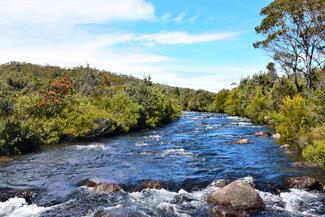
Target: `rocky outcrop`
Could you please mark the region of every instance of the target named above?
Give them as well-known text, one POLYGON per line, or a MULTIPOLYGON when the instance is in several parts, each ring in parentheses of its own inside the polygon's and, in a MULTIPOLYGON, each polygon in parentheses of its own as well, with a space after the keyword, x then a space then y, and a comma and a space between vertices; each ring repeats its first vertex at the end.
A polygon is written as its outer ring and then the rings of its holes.
POLYGON ((0 202, 2 202, 6 201, 11 198, 17 197, 19 198, 23 198, 25 199, 27 203, 31 203, 32 199, 36 196, 36 192, 35 190, 27 189, 20 189, 4 188, 0 188, 0 202))
POLYGON ((271 134, 267 132, 259 131, 255 133, 254 136, 261 137, 267 137, 271 136, 271 134))
POLYGON ((297 176, 295 177, 289 177, 285 178, 284 182, 284 186, 287 188, 292 188, 310 190, 319 190, 319 191, 323 189, 323 187, 321 183, 313 178, 305 176, 297 176))
POLYGON ((246 139, 242 139, 238 140, 234 143, 237 144, 246 144, 250 143, 250 140, 246 139))
POLYGON ((147 181, 143 181, 138 184, 138 186, 133 190, 136 191, 141 191, 145 189, 160 189, 164 188, 164 185, 161 183, 157 181, 149 180, 145 180, 147 181))
POLYGON ((109 193, 114 192, 120 191, 122 190, 119 185, 95 179, 88 179, 80 185, 90 187, 97 191, 109 193))
POLYGON ((218 205, 230 209, 243 211, 250 210, 260 210, 265 208, 265 205, 262 199, 251 185, 244 181, 238 180, 233 182, 221 189, 214 192, 210 194, 208 198, 208 202, 214 205, 218 205))
POLYGON ((218 205, 214 207, 213 206, 212 212, 214 216, 215 217, 245 217, 247 216, 245 212, 235 211, 235 210, 223 207, 223 206, 218 205))

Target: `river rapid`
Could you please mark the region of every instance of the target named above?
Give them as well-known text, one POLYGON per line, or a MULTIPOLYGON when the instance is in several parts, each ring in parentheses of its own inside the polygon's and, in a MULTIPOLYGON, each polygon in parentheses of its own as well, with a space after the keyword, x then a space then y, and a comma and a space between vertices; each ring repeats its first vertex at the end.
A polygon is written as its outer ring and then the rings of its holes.
POLYGON ((208 194, 218 188, 212 184, 219 180, 226 179, 232 180, 244 179, 251 183, 256 188, 266 204, 266 211, 250 213, 251 216, 267 217, 272 216, 325 216, 325 197, 324 192, 317 192, 294 189, 283 190, 283 178, 292 175, 312 175, 324 178, 325 174, 323 170, 298 169, 290 166, 295 156, 290 156, 284 153, 275 142, 272 137, 257 137, 253 134, 258 131, 271 131, 264 126, 252 124, 248 119, 219 114, 184 112, 180 119, 159 129, 133 133, 127 135, 105 138, 90 142, 81 142, 45 147, 39 152, 13 158, 0 163, 0 187, 27 188, 37 189, 37 194, 32 203, 28 203, 22 198, 13 198, 0 204, 0 216, 20 217, 35 216, 86 216, 93 217, 102 216, 105 212, 113 209, 126 208, 130 210, 135 210, 143 216, 172 217, 181 216, 206 217, 213 216, 210 212, 211 208, 206 201, 208 194), (88 178, 95 178, 118 184, 124 191, 109 193, 95 191, 91 188, 81 187, 79 183, 88 178), (165 184, 165 188, 158 190, 150 189, 134 192, 130 190, 143 180, 155 180, 165 184), (235 141, 244 137, 252 141, 248 144, 234 144, 235 141))

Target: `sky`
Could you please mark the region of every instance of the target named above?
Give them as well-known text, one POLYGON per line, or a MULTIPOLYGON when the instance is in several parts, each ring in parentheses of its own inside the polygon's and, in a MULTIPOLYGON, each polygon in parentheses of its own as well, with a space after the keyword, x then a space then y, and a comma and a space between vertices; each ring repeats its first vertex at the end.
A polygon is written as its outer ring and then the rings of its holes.
POLYGON ((71 67, 88 64, 92 67, 135 76, 141 78, 148 75, 152 77, 153 81, 169 85, 198 89, 202 89, 215 92, 223 88, 230 88, 232 83, 237 82, 242 78, 263 70, 270 58, 263 50, 254 49, 251 43, 262 38, 255 33, 254 29, 261 21, 260 10, 270 2, 270 0, 68 0, 0 0, 0 63, 15 61, 71 67))

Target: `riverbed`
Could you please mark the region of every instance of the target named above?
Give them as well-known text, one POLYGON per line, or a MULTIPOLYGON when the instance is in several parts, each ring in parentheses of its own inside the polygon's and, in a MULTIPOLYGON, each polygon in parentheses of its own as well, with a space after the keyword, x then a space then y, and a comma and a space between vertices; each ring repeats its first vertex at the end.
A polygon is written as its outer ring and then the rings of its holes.
POLYGON ((39 152, 13 158, 0 162, 0 187, 29 188, 37 189, 37 195, 31 204, 27 204, 23 198, 14 198, 0 204, 0 216, 15 216, 15 217, 36 215, 45 216, 94 216, 111 209, 125 208, 136 211, 144 216, 170 217, 183 216, 211 216, 209 204, 205 201, 208 194, 217 189, 212 183, 225 179, 230 180, 245 179, 253 185, 265 202, 267 207, 266 211, 250 213, 251 216, 305 216, 309 214, 313 216, 325 216, 324 193, 293 189, 283 190, 283 178, 292 175, 312 175, 324 178, 324 170, 297 169, 291 166, 293 158, 282 151, 272 137, 257 137, 253 134, 258 131, 271 131, 266 126, 252 124, 249 119, 219 114, 184 112, 180 119, 166 126, 152 130, 133 133, 125 135, 99 139, 95 141, 81 142, 45 147, 39 152), (95 178, 118 184, 124 191, 110 193, 96 192, 87 187, 81 187, 78 183, 87 178, 95 178), (165 184, 165 188, 157 190, 149 189, 137 192, 129 191, 142 180, 154 180, 165 184), (235 141, 247 137, 251 142, 247 144, 235 144, 235 141))

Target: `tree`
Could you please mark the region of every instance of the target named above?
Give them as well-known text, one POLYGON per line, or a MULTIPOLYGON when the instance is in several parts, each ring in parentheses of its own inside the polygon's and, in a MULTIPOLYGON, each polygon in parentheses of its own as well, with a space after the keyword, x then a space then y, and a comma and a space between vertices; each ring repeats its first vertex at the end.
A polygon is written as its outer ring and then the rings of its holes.
POLYGON ((304 76, 310 89, 314 88, 315 72, 319 68, 324 69, 324 51, 325 45, 324 41, 325 33, 325 2, 322 0, 275 0, 266 7, 262 9, 260 14, 264 17, 261 24, 256 27, 256 33, 267 36, 264 40, 253 43, 255 48, 263 48, 272 54, 275 61, 279 63, 286 72, 292 74, 298 91, 302 90, 297 80, 301 74, 304 76))

